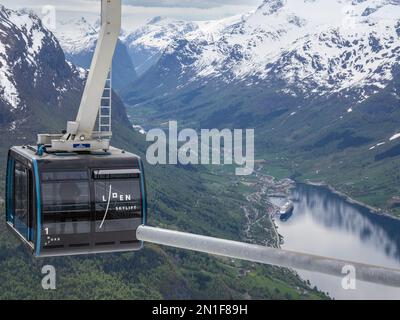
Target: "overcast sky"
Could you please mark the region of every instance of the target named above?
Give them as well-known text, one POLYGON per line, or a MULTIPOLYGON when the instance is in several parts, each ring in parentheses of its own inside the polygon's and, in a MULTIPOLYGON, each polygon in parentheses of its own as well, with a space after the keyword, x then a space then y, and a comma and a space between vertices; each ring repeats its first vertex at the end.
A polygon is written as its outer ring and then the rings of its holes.
MULTIPOLYGON (((250 11, 255 9, 263 0, 123 0, 124 5, 123 10, 123 26, 130 29, 136 26, 144 23, 155 16, 162 16, 186 20, 209 20, 218 19, 250 11)), ((57 19, 64 20, 70 17, 79 17, 84 16, 91 21, 99 17, 100 9, 100 0, 0 0, 0 3, 7 7, 14 9, 23 8, 30 8, 40 13, 43 6, 47 5, 51 5, 55 6, 57 14, 57 19)))

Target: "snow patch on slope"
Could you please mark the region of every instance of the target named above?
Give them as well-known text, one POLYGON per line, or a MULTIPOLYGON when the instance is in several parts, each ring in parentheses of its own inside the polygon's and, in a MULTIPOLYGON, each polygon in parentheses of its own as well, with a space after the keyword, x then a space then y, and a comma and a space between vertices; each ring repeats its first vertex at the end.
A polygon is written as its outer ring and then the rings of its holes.
POLYGON ((188 33, 198 30, 199 26, 196 22, 178 21, 172 19, 160 17, 156 17, 152 19, 145 25, 133 31, 125 31, 121 38, 122 41, 126 44, 129 49, 136 47, 152 48, 161 51, 165 50, 174 40, 184 37, 188 33))
POLYGON ((20 102, 19 94, 17 90, 14 82, 12 78, 12 74, 8 66, 7 62, 5 58, 7 53, 4 45, 0 42, 0 99, 9 104, 13 109, 17 108, 20 102))
MULTIPOLYGON (((248 81, 253 84, 262 80, 277 78, 285 80, 289 85, 298 87, 304 92, 310 92, 310 87, 320 94, 338 92, 352 88, 360 88, 360 95, 365 99, 375 90, 385 87, 393 77, 392 70, 393 66, 400 62, 400 32, 398 27, 400 18, 400 2, 396 0, 367 0, 363 1, 341 0, 267 0, 255 12, 221 21, 198 24, 198 29, 186 34, 185 38, 189 41, 188 52, 193 63, 189 65, 182 65, 182 70, 192 68, 196 77, 193 81, 208 77, 220 77, 224 82, 241 81, 248 81)), ((167 49, 166 54, 174 54, 175 48, 180 47, 173 44, 167 49)))
POLYGON ((0 6, 0 37, 4 37, 0 42, 0 98, 11 106, 14 110, 20 107, 21 101, 13 76, 13 68, 22 61, 12 61, 9 51, 10 47, 7 43, 7 32, 20 33, 25 44, 24 48, 26 61, 33 66, 35 65, 36 56, 39 54, 42 48, 45 35, 42 31, 41 21, 33 14, 25 10, 17 11, 9 10, 2 6, 0 6))
POLYGON ((400 138, 400 133, 393 135, 390 139, 390 141, 393 141, 400 138))
POLYGON ((386 144, 386 142, 381 142, 371 147, 369 150, 373 150, 377 148, 386 144))
POLYGON ((100 22, 98 21, 93 25, 84 18, 83 17, 78 19, 72 19, 65 21, 60 21, 57 26, 56 30, 54 32, 60 43, 63 49, 70 54, 77 54, 83 51, 91 50, 95 45, 98 38, 98 34, 100 26, 100 22))

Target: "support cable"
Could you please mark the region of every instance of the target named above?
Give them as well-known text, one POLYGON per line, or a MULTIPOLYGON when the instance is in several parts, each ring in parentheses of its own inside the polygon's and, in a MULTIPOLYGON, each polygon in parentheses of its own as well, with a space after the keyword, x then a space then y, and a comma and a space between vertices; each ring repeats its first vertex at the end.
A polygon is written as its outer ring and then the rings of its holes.
POLYGON ((347 275, 343 273, 346 267, 351 266, 356 270, 356 280, 374 283, 392 287, 400 287, 400 269, 394 269, 346 261, 290 251, 250 244, 191 234, 180 232, 145 226, 140 226, 137 231, 137 239, 141 241, 215 255, 254 262, 282 267, 290 268, 320 273, 343 278, 347 275))

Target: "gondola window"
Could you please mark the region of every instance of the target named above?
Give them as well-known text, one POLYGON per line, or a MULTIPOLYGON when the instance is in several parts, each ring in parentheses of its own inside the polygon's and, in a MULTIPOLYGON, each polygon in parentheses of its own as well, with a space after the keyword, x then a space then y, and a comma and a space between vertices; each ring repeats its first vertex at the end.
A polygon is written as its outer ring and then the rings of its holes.
POLYGON ((90 233, 91 222, 90 221, 90 187, 87 173, 84 171, 82 172, 51 172, 43 173, 42 178, 43 209, 44 217, 44 227, 46 232, 50 234, 73 234, 90 233))
POLYGON ((15 227, 25 239, 29 239, 29 212, 28 183, 28 170, 22 165, 18 162, 16 162, 15 167, 14 185, 15 191, 15 210, 14 225, 15 227))

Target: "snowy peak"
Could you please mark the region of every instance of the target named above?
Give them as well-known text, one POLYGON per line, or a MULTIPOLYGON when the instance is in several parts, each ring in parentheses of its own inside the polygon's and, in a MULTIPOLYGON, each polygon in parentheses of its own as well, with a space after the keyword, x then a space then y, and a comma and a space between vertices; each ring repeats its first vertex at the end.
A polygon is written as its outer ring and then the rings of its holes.
MULTIPOLYGON (((255 16, 259 18, 263 16, 270 16, 269 19, 280 18, 282 23, 288 22, 288 18, 295 16, 306 21, 313 25, 338 25, 346 23, 346 19, 352 18, 358 20, 362 20, 362 18, 376 14, 374 18, 395 18, 395 12, 390 12, 390 7, 400 5, 399 0, 312 0, 266 0, 257 10, 255 16)), ((268 19, 264 19, 264 24, 268 23, 268 19)))
MULTIPOLYGON (((387 0, 267 0, 255 11, 249 14, 217 22, 199 24, 199 29, 185 35, 186 45, 179 39, 172 43, 165 52, 165 56, 175 57, 182 73, 179 77, 188 84, 198 81, 207 82, 209 78, 219 79, 226 83, 235 82, 244 82, 249 86, 262 82, 274 83, 282 81, 288 83, 287 93, 294 94, 299 90, 307 94, 323 94, 358 88, 359 94, 364 98, 372 94, 378 89, 385 87, 392 78, 392 68, 399 63, 400 55, 400 0, 387 0)), ((185 87, 183 82, 179 88, 185 87)))
POLYGON ((14 11, 1 6, 0 9, 0 104, 2 111, 15 113, 29 108, 30 104, 30 100, 27 96, 31 94, 37 97, 53 95, 54 100, 48 99, 57 106, 56 96, 71 87, 71 83, 66 83, 75 75, 78 79, 78 71, 73 67, 67 64, 62 50, 53 34, 44 27, 40 19, 34 14, 26 10, 14 11))
MULTIPOLYGON (((21 37, 26 46, 25 50, 25 55, 30 63, 34 63, 35 56, 41 51, 44 39, 48 36, 53 41, 55 41, 54 37, 46 30, 44 28, 39 18, 31 12, 25 10, 17 11, 13 11, 1 6, 0 9, 0 13, 1 35, 4 36, 14 32, 19 37, 21 37)), ((5 55, 7 51, 6 38, 0 43, 2 55, 5 55)))
POLYGON ((199 25, 195 22, 177 21, 168 18, 156 17, 149 21, 143 26, 131 32, 125 31, 122 40, 127 47, 132 60, 138 73, 142 74, 155 64, 166 49, 174 40, 182 39, 189 34, 199 29, 199 25))
POLYGON ((258 10, 261 10, 264 16, 265 15, 270 15, 275 13, 284 7, 286 3, 286 0, 265 0, 263 4, 260 6, 258 10))
POLYGON ((55 43, 55 39, 43 26, 39 18, 32 13, 25 10, 17 11, 10 10, 0 5, 0 100, 9 105, 13 110, 23 106, 19 92, 18 85, 14 76, 14 69, 19 67, 25 62, 30 68, 35 67, 37 58, 41 51, 46 40, 55 43))
POLYGON ((164 22, 167 18, 161 16, 157 16, 149 20, 146 24, 149 25, 153 25, 161 23, 164 19, 164 22))
POLYGON ((56 36, 59 40, 65 52, 66 52, 72 55, 85 51, 92 50, 98 38, 99 22, 92 24, 82 17, 82 18, 68 20, 59 22, 55 31, 54 31, 56 36))
POLYGON ((224 19, 213 21, 180 21, 158 16, 151 19, 143 26, 131 31, 125 31, 121 39, 127 47, 130 55, 137 69, 138 73, 143 74, 152 66, 157 63, 159 59, 165 51, 175 47, 176 45, 174 42, 197 39, 204 37, 211 42, 219 41, 224 32, 229 29, 233 30, 238 25, 243 22, 248 15, 240 15, 224 19))
MULTIPOLYGON (((90 68, 98 39, 101 26, 99 20, 91 22, 82 17, 59 22, 55 34, 59 40, 68 60, 77 66, 86 69, 90 68)), ((137 76, 135 69, 126 47, 120 40, 117 43, 113 61, 113 81, 114 89, 118 90, 135 80, 137 76)))
POLYGON ((185 35, 198 29, 200 27, 195 22, 177 21, 167 18, 159 17, 155 17, 143 26, 130 33, 125 34, 124 40, 130 48, 140 45, 144 47, 155 48, 159 50, 164 50, 172 41, 185 36, 185 35))

